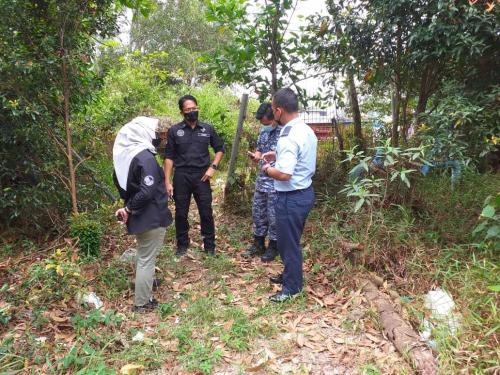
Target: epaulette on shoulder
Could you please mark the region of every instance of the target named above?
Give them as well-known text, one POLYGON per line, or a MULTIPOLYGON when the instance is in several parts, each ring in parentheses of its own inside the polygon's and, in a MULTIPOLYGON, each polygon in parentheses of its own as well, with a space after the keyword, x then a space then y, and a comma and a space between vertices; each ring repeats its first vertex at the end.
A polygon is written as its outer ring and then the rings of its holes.
POLYGON ((280 137, 284 137, 288 136, 290 132, 292 127, 291 126, 287 126, 285 127, 281 130, 280 137))

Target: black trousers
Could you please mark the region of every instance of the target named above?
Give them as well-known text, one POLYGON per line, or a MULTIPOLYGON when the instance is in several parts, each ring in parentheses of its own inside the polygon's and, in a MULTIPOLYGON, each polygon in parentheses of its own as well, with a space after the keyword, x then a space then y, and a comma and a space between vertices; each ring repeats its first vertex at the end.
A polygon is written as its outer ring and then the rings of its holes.
POLYGON ((175 216, 176 238, 178 247, 186 247, 190 244, 188 234, 189 230, 188 215, 191 199, 191 195, 193 195, 199 211, 201 228, 201 234, 203 239, 205 251, 215 249, 215 230, 212 207, 212 192, 209 180, 202 183, 201 179, 207 168, 183 168, 175 169, 173 180, 175 207, 175 216))

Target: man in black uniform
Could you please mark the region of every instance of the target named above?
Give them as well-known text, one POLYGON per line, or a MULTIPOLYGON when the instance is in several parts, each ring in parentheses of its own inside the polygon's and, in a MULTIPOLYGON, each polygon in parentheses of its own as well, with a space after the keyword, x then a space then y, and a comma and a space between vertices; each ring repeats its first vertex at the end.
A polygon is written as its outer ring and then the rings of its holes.
POLYGON ((205 252, 212 255, 215 253, 215 229, 211 203, 212 199, 210 180, 218 166, 224 152, 223 141, 217 134, 212 126, 198 121, 198 112, 197 101, 191 94, 179 98, 179 108, 184 118, 183 121, 171 127, 168 132, 164 166, 165 174, 165 183, 169 196, 173 196, 175 201, 175 221, 177 245, 176 255, 181 256, 186 254, 189 243, 188 231, 189 231, 188 214, 191 198, 193 194, 200 216, 202 234, 205 252), (209 144, 213 149, 215 153, 213 162, 210 161, 209 144), (173 168, 175 168, 172 185, 171 180, 173 168))

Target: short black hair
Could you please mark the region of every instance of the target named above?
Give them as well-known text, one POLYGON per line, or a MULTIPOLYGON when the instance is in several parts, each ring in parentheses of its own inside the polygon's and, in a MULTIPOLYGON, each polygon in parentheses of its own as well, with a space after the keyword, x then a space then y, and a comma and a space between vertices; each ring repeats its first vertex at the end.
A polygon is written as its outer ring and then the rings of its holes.
POLYGON ((288 113, 298 112, 299 109, 298 98, 294 91, 289 88, 283 88, 278 91, 274 94, 273 99, 275 107, 279 107, 284 109, 288 113))
POLYGON ((197 105, 198 105, 197 101, 195 97, 191 95, 184 95, 179 99, 178 103, 180 111, 182 111, 183 110, 183 106, 186 101, 192 101, 197 105))
POLYGON ((259 107, 257 111, 255 116, 257 120, 260 120, 265 117, 265 118, 269 120, 273 120, 274 116, 273 115, 272 107, 270 102, 263 102, 259 107))

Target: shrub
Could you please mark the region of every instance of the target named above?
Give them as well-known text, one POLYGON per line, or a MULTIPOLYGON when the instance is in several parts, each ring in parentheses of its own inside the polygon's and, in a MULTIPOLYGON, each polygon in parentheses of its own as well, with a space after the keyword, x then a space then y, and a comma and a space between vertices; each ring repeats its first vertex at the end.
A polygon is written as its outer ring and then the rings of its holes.
POLYGON ((477 219, 481 213, 485 199, 489 196, 495 194, 498 190, 500 178, 495 174, 480 174, 470 169, 466 169, 460 180, 452 189, 450 178, 441 171, 431 174, 424 178, 419 178, 415 186, 415 195, 413 199, 412 206, 421 222, 422 227, 426 229, 427 233, 433 235, 433 240, 442 243, 469 243, 473 240, 471 234, 477 223, 477 219))
POLYGON ((97 257, 100 252, 100 247, 103 231, 101 224, 97 221, 91 218, 88 213, 82 213, 72 216, 70 224, 70 233, 73 238, 77 238, 81 255, 85 257, 97 257))
POLYGON ((481 245, 488 247, 492 247, 496 250, 500 250, 500 192, 495 196, 489 196, 486 200, 481 214, 479 219, 479 223, 473 231, 473 235, 481 238, 481 245))
POLYGON ((53 254, 42 263, 40 262, 32 265, 28 273, 31 277, 24 282, 21 289, 30 295, 23 299, 29 300, 32 307, 45 306, 51 303, 74 297, 82 286, 82 280, 79 267, 75 262, 78 257, 71 251, 67 249, 57 249, 53 254))

